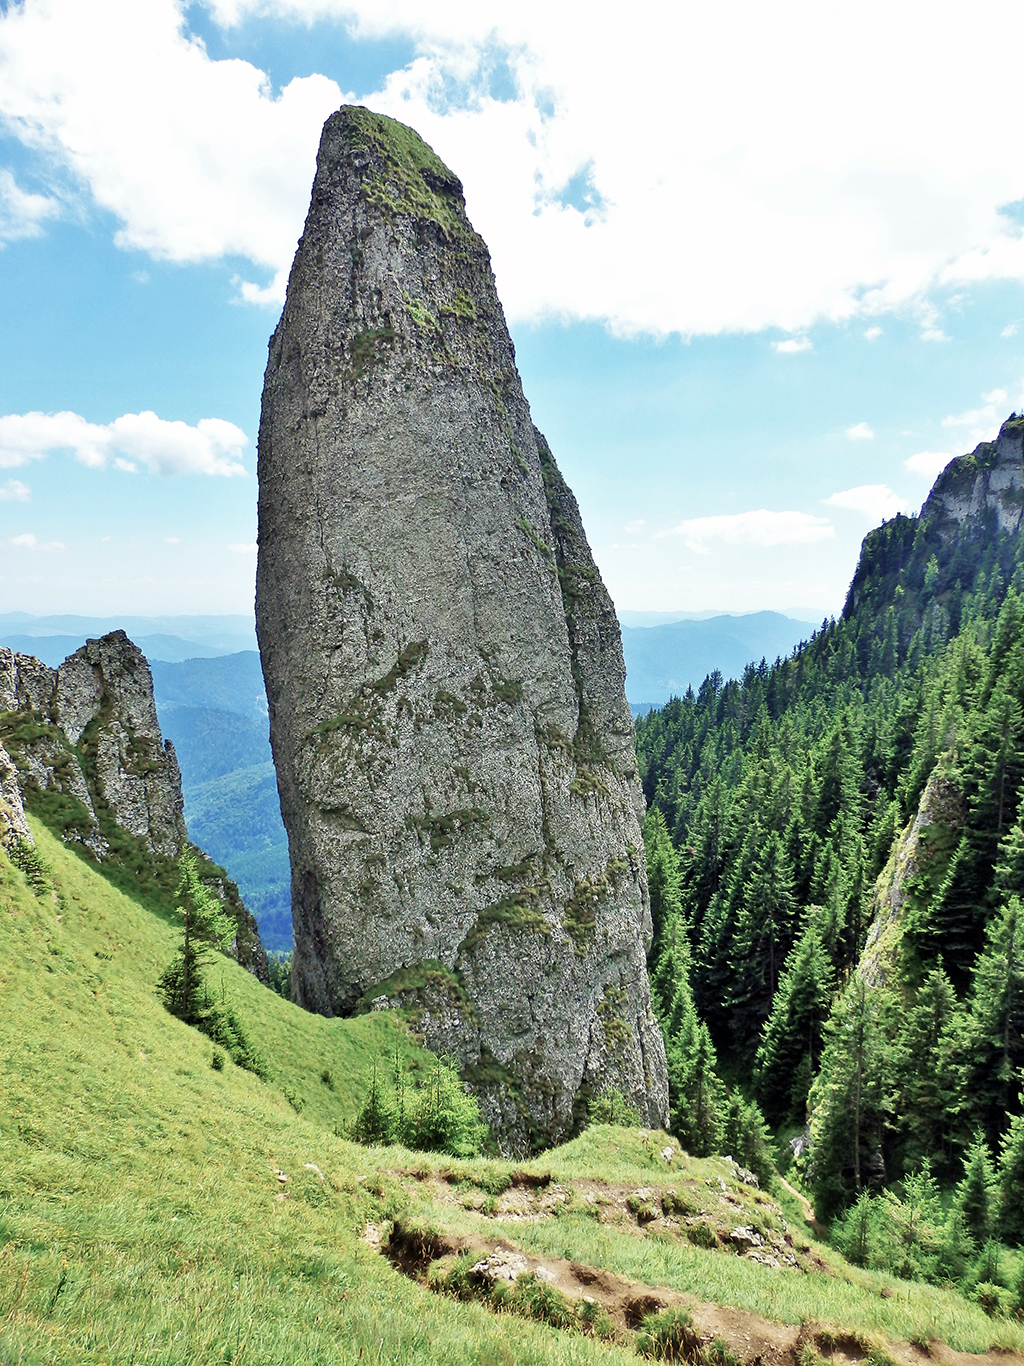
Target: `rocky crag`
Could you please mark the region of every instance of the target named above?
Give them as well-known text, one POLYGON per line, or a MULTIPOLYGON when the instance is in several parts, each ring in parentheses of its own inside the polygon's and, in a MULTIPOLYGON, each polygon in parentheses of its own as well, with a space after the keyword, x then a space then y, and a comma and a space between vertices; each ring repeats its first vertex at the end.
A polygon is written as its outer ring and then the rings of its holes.
POLYGON ((651 927, 640 826, 643 810, 617 621, 586 541, 575 501, 529 414, 484 243, 467 220, 460 182, 410 128, 358 108, 343 108, 325 126, 308 218, 293 266, 283 316, 270 345, 261 423, 257 624, 270 710, 271 737, 292 861, 295 940, 293 993, 301 1005, 329 1014, 400 1001, 417 1009, 428 1044, 457 1051, 496 1128, 550 1142, 571 1131, 587 1095, 616 1086, 655 1124, 667 1116, 665 1049, 651 1010, 645 958, 651 927))
MULTIPOLYGON (((0 647, 0 842, 4 842, 4 822, 11 831, 10 839, 30 837, 21 804, 100 865, 171 890, 176 879, 174 864, 187 840, 179 769, 172 744, 161 737, 148 662, 122 630, 84 645, 55 670, 35 658, 0 647)), ((242 903, 235 885, 209 864, 211 887, 230 905, 239 927, 235 956, 262 980, 268 981, 266 959, 255 922, 242 903)))

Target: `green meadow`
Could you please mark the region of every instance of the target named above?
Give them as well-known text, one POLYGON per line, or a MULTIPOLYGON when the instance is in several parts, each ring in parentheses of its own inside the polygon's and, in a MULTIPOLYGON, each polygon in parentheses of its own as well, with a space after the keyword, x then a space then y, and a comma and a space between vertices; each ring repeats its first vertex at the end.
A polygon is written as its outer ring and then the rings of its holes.
MULTIPOLYGON (((1014 1320, 992 1319, 957 1294, 854 1270, 831 1249, 817 1248, 826 1271, 778 1271, 673 1238, 597 1221, 584 1199, 572 1194, 560 1216, 509 1227, 456 1200, 438 1201, 429 1175, 443 1175, 451 1188, 489 1190, 507 1184, 510 1168, 494 1159, 456 1160, 397 1149, 364 1149, 340 1136, 359 1109, 373 1066, 391 1066, 397 1050, 407 1067, 426 1076, 432 1060, 387 1012, 334 1021, 307 1014, 264 988, 228 959, 211 970, 208 982, 245 1024, 267 1062, 267 1082, 225 1061, 218 1071, 210 1041, 167 1014, 154 988, 177 943, 176 926, 122 894, 35 823, 34 833, 53 886, 36 897, 22 874, 0 853, 0 1359, 5 1363, 69 1363, 266 1364, 429 1363, 486 1366, 638 1361, 629 1344, 612 1345, 432 1293, 397 1271, 361 1237, 369 1222, 383 1230, 399 1213, 449 1232, 509 1237, 527 1251, 571 1259, 789 1323, 812 1321, 883 1339, 938 1337, 960 1350, 1024 1349, 1024 1328, 1014 1320)), ((600 1126, 525 1166, 571 1188, 574 1182, 665 1183, 660 1135, 600 1126)), ((708 1159, 672 1173, 700 1183, 732 1176, 726 1163, 708 1159)), ((793 1232, 812 1245, 787 1208, 793 1232)))

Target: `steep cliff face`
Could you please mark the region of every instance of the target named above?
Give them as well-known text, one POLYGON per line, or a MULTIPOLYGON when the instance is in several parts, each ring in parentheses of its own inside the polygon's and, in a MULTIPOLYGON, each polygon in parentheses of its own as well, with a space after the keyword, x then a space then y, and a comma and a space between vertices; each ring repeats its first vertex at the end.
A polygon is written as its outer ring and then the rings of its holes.
MULTIPOLYGON (((187 839, 179 770, 172 743, 162 739, 154 700, 151 673, 145 657, 121 630, 85 644, 55 670, 28 656, 0 648, 0 736, 26 806, 60 833, 65 842, 82 845, 99 863, 151 861, 173 882, 173 870, 165 866, 178 858, 187 839)), ((239 960, 265 982, 268 978, 266 959, 254 920, 242 904, 234 885, 217 873, 213 886, 231 906, 240 927, 236 949, 239 960)), ((0 761, 0 780, 6 797, 6 771, 0 761)))
POLYGON ((945 763, 940 761, 931 773, 913 819, 894 841, 889 858, 872 891, 869 907, 871 922, 857 971, 869 987, 884 986, 896 968, 908 913, 941 882, 962 825, 964 814, 962 793, 947 773, 945 763))
POLYGON ((939 476, 922 509, 921 517, 949 536, 956 535, 968 520, 992 518, 999 531, 1014 533, 1020 529, 1024 504, 1024 418, 1013 414, 1001 427, 996 441, 981 443, 974 452, 951 461, 939 476))
POLYGON ((639 821, 643 812, 617 620, 586 543, 576 504, 529 415, 484 244, 467 221, 459 182, 412 130, 361 109, 345 108, 325 125, 311 205, 267 368, 260 435, 260 514, 257 624, 270 710, 271 736, 292 860, 295 934, 294 992, 302 1005, 327 1013, 346 1012, 412 979, 448 982, 448 1007, 423 1011, 429 1041, 454 1046, 478 1082, 489 1117, 507 1128, 515 1105, 546 1138, 567 1132, 580 1091, 619 1086, 652 1123, 664 1120, 667 1098, 664 1050, 650 1007, 644 956, 651 930, 639 821))
POLYGON ((17 768, 4 748, 0 744, 0 846, 7 850, 12 849, 20 839, 33 843, 31 832, 25 814, 19 785, 17 768))

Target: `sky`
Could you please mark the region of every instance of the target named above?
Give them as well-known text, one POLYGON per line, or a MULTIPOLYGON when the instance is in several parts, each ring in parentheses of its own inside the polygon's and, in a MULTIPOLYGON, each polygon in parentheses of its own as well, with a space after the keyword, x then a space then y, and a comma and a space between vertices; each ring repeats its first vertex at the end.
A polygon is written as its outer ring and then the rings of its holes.
POLYGON ((342 103, 358 102, 412 124, 463 180, 470 218, 488 243, 529 403, 579 501, 596 560, 620 609, 839 612, 865 532, 898 511, 916 512, 945 461, 992 437, 1011 410, 1024 407, 1024 165, 1015 55, 1024 39, 1024 9, 1012 3, 876 3, 652 1, 631 11, 538 0, 0 0, 0 611, 158 614, 251 612, 256 558, 256 445, 263 366, 305 214, 322 121, 342 103))

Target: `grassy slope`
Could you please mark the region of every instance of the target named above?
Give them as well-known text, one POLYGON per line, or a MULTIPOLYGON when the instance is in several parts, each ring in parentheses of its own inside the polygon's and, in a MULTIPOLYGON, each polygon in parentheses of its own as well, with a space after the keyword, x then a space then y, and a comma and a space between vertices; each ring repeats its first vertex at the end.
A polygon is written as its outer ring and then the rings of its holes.
MULTIPOLYGON (((387 1169, 442 1166, 481 1182, 496 1164, 444 1162, 395 1150, 362 1150, 334 1136, 334 1125, 353 1115, 373 1060, 398 1048, 423 1067, 427 1059, 381 1014, 341 1022, 305 1015, 228 962, 212 978, 261 1041, 275 1079, 267 1085, 229 1064, 213 1071, 209 1042, 164 1013, 151 987, 175 943, 174 929, 118 892, 35 825, 40 851, 52 866, 63 901, 34 899, 17 870, 0 858, 0 1361, 31 1363, 379 1363, 636 1363, 633 1353, 433 1296, 399 1275, 357 1237, 368 1219, 380 1223, 403 1207, 446 1227, 512 1234, 520 1243, 791 1321, 809 1317, 904 1338, 925 1325, 963 1349, 1024 1343, 1017 1325, 993 1323, 959 1298, 921 1287, 899 1287, 898 1297, 879 1299, 882 1279, 849 1270, 831 1253, 839 1278, 769 1271, 739 1258, 598 1225, 580 1209, 543 1223, 507 1228, 455 1204, 436 1209, 412 1181, 407 1191, 387 1169), (320 1080, 324 1067, 332 1071, 333 1090, 320 1080)), ((568 1181, 586 1176, 645 1184, 658 1162, 657 1144, 639 1134, 598 1129, 531 1164, 568 1181)))

